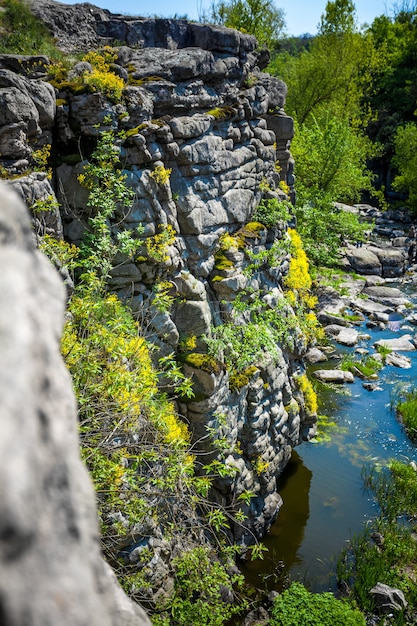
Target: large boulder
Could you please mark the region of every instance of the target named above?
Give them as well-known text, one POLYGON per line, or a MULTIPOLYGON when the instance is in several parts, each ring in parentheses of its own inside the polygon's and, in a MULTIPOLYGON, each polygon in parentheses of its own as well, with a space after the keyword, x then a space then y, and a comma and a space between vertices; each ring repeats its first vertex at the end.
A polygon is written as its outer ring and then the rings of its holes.
POLYGON ((373 275, 382 276, 382 265, 377 255, 372 251, 364 247, 359 248, 349 247, 346 252, 347 258, 352 269, 356 272, 363 275, 373 275))
POLYGON ((402 610, 408 606, 403 592, 399 589, 391 587, 379 581, 369 592, 375 603, 378 610, 382 613, 391 613, 402 610))
POLYGON ((382 339, 375 342, 374 346, 381 346, 389 349, 395 351, 412 351, 416 350, 416 347, 412 340, 412 336, 408 334, 398 337, 390 339, 382 339))
POLYGON ((1 426, 0 451, 0 575, 1 623, 10 626, 58 624, 62 626, 143 626, 151 624, 142 609, 127 598, 101 556, 93 488, 79 455, 76 406, 70 378, 61 357, 59 343, 65 311, 65 289, 57 273, 43 255, 34 248, 30 221, 23 203, 11 189, 3 185, 0 189, 0 378, 0 420, 1 426))

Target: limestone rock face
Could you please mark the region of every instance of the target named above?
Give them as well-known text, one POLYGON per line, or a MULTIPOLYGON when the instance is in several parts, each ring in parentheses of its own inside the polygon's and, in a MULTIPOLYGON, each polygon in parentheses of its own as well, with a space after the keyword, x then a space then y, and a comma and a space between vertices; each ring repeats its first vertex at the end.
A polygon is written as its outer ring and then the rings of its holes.
MULTIPOLYGON (((120 208, 108 219, 114 235, 140 228, 144 239, 140 253, 134 259, 118 258, 109 281, 109 288, 129 304, 141 320, 146 319, 151 338, 161 355, 180 354, 182 345, 193 344, 199 357, 207 351, 207 340, 214 327, 230 319, 234 301, 245 288, 273 311, 282 304, 285 277, 290 267, 285 223, 278 223, 268 230, 254 220, 254 212, 262 197, 288 199, 278 183, 294 184, 293 164, 288 147, 294 132, 293 120, 284 113, 286 89, 285 83, 260 71, 267 62, 267 55, 257 52, 255 38, 224 27, 190 23, 184 20, 145 19, 115 15, 88 4, 70 6, 47 0, 38 0, 31 5, 33 12, 43 20, 61 48, 71 53, 89 51, 111 43, 116 56, 112 68, 124 82, 123 96, 117 101, 76 81, 92 66, 84 61, 75 63, 65 80, 53 88, 46 78, 47 59, 0 56, 0 96, 5 104, 0 112, 0 165, 13 175, 20 174, 12 184, 31 207, 37 200, 57 199, 61 208, 54 227, 52 215, 34 213, 35 228, 79 245, 88 224, 88 192, 78 181, 102 131, 113 131, 126 183, 134 192, 130 209, 120 208), (37 167, 33 151, 51 143, 57 164, 53 172, 53 188, 44 172, 28 172, 37 167), (155 285, 159 281, 168 284, 174 302, 168 312, 151 311, 155 285), (247 277, 253 254, 272 258, 247 277), (223 251, 222 237, 238 236, 240 244, 223 251), (169 241, 162 255, 154 243, 167 232, 169 241)), ((207 429, 216 429, 221 415, 226 419, 225 435, 231 451, 227 461, 239 469, 234 481, 218 479, 213 490, 221 505, 230 506, 245 488, 256 494, 248 510, 246 538, 238 528, 236 539, 249 542, 267 530, 277 514, 282 501, 276 492, 277 479, 303 435, 306 412, 298 379, 304 372, 305 338, 294 329, 294 338, 272 355, 265 353, 261 361, 233 381, 223 365, 216 374, 188 362, 183 369, 193 377, 197 398, 177 407, 190 426, 194 442, 207 447, 200 453, 212 456, 215 442, 207 436, 207 429)), ((284 316, 294 319, 294 311, 286 305, 284 316)))
POLYGON ((59 624, 63 626, 86 625, 138 626, 151 624, 143 611, 130 603, 109 572, 100 555, 94 493, 88 476, 79 456, 75 401, 69 376, 60 355, 59 342, 65 307, 65 289, 57 273, 45 258, 34 248, 29 217, 22 202, 11 189, 2 184, 0 191, 0 388, 1 457, 0 472, 0 605, 1 623, 8 626, 59 624))
POLYGON ((37 0, 31 11, 42 20, 56 39, 59 47, 70 53, 85 51, 107 44, 114 40, 125 41, 127 45, 136 48, 162 48, 175 50, 187 47, 201 48, 207 50, 215 49, 231 54, 252 52, 256 46, 256 39, 250 35, 246 35, 225 27, 194 23, 183 20, 171 20, 171 19, 131 17, 114 14, 87 3, 77 4, 70 6, 48 0, 37 0))
MULTIPOLYGON (((34 150, 51 143, 51 130, 55 120, 56 101, 54 89, 50 84, 32 77, 28 68, 31 64, 23 62, 27 57, 14 57, 22 63, 12 64, 10 55, 0 55, 0 154, 2 159, 6 159, 6 163, 11 169, 11 173, 19 172, 28 163, 27 158, 31 156, 34 150), (18 72, 7 68, 17 66, 18 72)), ((46 66, 45 57, 36 57, 39 61, 39 68, 46 66)))

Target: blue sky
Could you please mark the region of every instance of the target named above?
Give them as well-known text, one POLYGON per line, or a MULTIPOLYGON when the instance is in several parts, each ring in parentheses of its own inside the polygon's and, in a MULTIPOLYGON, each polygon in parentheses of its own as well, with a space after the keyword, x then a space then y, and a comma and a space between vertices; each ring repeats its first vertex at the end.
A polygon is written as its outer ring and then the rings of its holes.
MULTIPOLYGON (((181 16, 187 15, 189 19, 197 20, 202 11, 207 10, 211 5, 211 0, 162 0, 112 0, 90 0, 90 2, 115 13, 123 13, 143 16, 154 15, 170 17, 174 15, 181 16)), ((276 5, 284 10, 287 24, 287 33, 291 35, 303 34, 307 32, 315 34, 320 18, 325 8, 326 0, 275 0, 276 5)), ((356 0, 355 4, 359 24, 371 23, 374 17, 384 14, 392 15, 395 2, 391 0, 356 0)), ((67 4, 74 4, 78 0, 60 0, 67 4)))

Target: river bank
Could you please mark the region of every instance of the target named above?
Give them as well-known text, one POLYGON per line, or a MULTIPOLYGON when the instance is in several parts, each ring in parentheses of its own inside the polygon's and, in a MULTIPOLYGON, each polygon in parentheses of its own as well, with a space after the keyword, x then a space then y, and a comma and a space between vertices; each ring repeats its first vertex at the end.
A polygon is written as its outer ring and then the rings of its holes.
MULTIPOLYGON (((299 580, 315 591, 336 591, 336 559, 353 535, 358 534, 377 513, 375 502, 364 488, 362 472, 364 466, 383 466, 392 458, 410 461, 416 458, 416 446, 409 440, 392 407, 399 387, 414 384, 417 373, 417 354, 415 341, 417 301, 416 267, 408 264, 410 218, 404 211, 384 215, 372 210, 376 225, 372 238, 357 248, 354 241, 345 246, 343 266, 346 270, 358 269, 361 260, 373 257, 373 265, 362 266, 363 275, 334 273, 333 280, 326 276, 316 285, 319 302, 317 314, 325 329, 329 342, 310 353, 309 376, 314 379, 319 397, 319 413, 327 419, 320 419, 316 438, 298 447, 280 480, 279 492, 284 502, 278 519, 265 539, 269 551, 264 560, 249 564, 245 569, 245 576, 252 584, 267 591, 280 590, 291 580, 299 580), (367 380, 357 371, 349 378, 350 382, 324 382, 318 372, 347 372, 342 363, 348 361, 364 361, 368 356, 386 362, 376 375, 367 380), (386 346, 386 350, 378 353, 378 345, 386 346), (392 217, 401 217, 397 223, 392 217)), ((358 209, 369 216, 370 210, 362 206, 358 209)))

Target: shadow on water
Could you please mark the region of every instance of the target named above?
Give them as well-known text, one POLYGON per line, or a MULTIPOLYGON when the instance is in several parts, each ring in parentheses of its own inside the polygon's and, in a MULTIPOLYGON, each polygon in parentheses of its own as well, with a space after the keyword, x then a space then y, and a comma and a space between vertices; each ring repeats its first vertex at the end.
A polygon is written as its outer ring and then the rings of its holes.
POLYGON ((286 577, 286 573, 294 566, 301 562, 298 552, 303 539, 305 526, 309 516, 309 492, 312 473, 304 464, 297 452, 293 451, 292 456, 279 482, 278 489, 284 503, 280 509, 278 521, 273 525, 270 532, 263 541, 268 550, 264 559, 242 565, 242 570, 247 581, 254 586, 268 591, 281 589, 286 577))
MULTIPOLYGON (((363 529, 363 524, 376 514, 373 502, 364 490, 361 473, 364 465, 382 464, 393 458, 404 460, 416 459, 416 447, 407 438, 392 409, 391 402, 397 386, 403 384, 416 385, 417 373, 417 351, 405 353, 412 360, 412 368, 406 370, 387 365, 381 372, 378 383, 381 389, 371 393, 363 388, 362 381, 358 379, 351 385, 344 387, 345 393, 341 395, 330 389, 320 388, 320 413, 329 416, 335 422, 327 440, 314 443, 304 443, 297 448, 281 478, 278 490, 284 501, 278 518, 264 542, 269 549, 264 559, 245 564, 243 569, 246 579, 256 587, 267 590, 281 590, 286 577, 306 583, 312 591, 335 590, 335 562, 346 541, 363 529)), ((403 326, 400 333, 390 330, 369 330, 364 325, 361 331, 372 336, 359 346, 373 351, 372 345, 377 339, 397 337, 407 333, 414 334, 415 328, 403 326)), ((319 367, 337 368, 337 362, 332 361, 319 367)), ((340 353, 350 351, 340 347, 340 353)), ((413 292, 414 303, 417 297, 413 292)))

